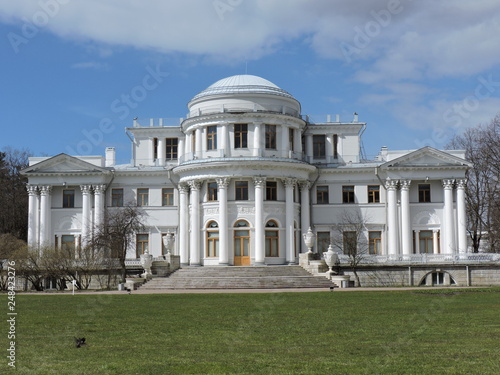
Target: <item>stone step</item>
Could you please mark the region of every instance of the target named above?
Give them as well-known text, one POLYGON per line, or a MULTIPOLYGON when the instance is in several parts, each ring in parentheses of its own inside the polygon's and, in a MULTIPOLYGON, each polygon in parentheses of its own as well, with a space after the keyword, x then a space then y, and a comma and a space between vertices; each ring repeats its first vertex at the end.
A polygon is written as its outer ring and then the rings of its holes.
POLYGON ((299 266, 271 266, 255 267, 213 266, 211 267, 188 267, 180 269, 168 277, 157 277, 146 283, 140 288, 157 290, 162 289, 270 289, 295 288, 328 288, 334 286, 332 282, 323 277, 317 276, 313 276, 305 270, 299 266))

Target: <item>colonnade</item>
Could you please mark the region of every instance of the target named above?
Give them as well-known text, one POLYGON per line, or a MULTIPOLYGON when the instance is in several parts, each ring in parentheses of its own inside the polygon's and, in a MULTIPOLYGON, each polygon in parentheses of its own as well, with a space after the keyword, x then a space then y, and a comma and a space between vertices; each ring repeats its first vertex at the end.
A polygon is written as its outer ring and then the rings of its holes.
MULTIPOLYGON (((388 246, 388 255, 409 255, 413 253, 413 235, 410 210, 410 201, 409 192, 411 181, 403 179, 397 180, 388 179, 385 184, 387 192, 387 224, 388 246), (400 200, 401 226, 399 225, 398 216, 398 189, 400 192, 400 200)), ((465 180, 446 179, 442 180, 444 200, 443 213, 443 221, 441 224, 441 230, 444 237, 442 253, 449 254, 457 252, 461 253, 465 253, 467 249, 466 212, 465 203, 465 180), (456 189, 456 215, 454 204, 454 189, 456 189)), ((433 242, 434 252, 438 247, 438 232, 434 230, 433 237, 433 242)), ((418 231, 415 245, 418 251, 419 242, 418 231)))
MULTIPOLYGON (((27 188, 29 198, 28 219, 28 245, 35 247, 40 247, 49 246, 53 243, 52 238, 52 230, 51 226, 52 218, 51 212, 52 212, 53 187, 49 185, 28 185, 27 188)), ((102 224, 104 217, 106 184, 98 184, 96 185, 81 185, 80 190, 82 194, 82 210, 81 231, 82 245, 85 246, 89 239, 92 229, 102 224), (91 206, 95 207, 93 213, 91 206)))
MULTIPOLYGON (((201 226, 202 220, 200 196, 200 192, 203 185, 202 181, 190 180, 179 184, 179 243, 181 264, 199 266, 204 247, 200 235, 203 231, 201 226)), ((282 179, 285 188, 285 252, 284 257, 287 263, 296 263, 295 253, 294 200, 294 191, 296 184, 300 186, 302 199, 301 210, 301 226, 309 225, 310 221, 309 214, 309 181, 298 181, 294 178, 286 178, 282 179)), ((265 265, 265 222, 264 201, 266 185, 266 177, 258 177, 252 179, 254 190, 254 235, 252 239, 254 250, 254 265, 265 265)), ((228 197, 228 189, 231 179, 227 177, 216 178, 218 198, 219 255, 218 264, 228 266, 230 258, 229 249, 231 248, 229 238, 228 197)))

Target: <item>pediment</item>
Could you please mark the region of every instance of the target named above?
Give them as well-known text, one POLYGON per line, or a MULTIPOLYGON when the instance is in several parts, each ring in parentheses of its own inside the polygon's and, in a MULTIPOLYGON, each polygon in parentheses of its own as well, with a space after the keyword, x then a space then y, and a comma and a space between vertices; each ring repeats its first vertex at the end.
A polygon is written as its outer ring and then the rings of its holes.
POLYGON ((447 167, 471 167, 472 165, 466 160, 446 152, 429 147, 422 148, 385 163, 381 167, 382 169, 401 168, 424 168, 447 167))
POLYGON ((107 173, 110 171, 106 168, 101 167, 75 157, 65 154, 60 154, 58 155, 35 164, 23 170, 22 173, 27 175, 42 174, 64 174, 71 173, 69 174, 107 173))

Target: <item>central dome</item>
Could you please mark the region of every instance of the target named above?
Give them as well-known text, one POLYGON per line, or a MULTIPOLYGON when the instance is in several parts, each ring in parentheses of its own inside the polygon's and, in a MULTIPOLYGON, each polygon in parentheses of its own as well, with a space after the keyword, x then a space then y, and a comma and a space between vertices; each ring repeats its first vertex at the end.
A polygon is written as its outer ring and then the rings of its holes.
POLYGON ((293 96, 273 83, 263 78, 253 75, 236 75, 230 77, 224 78, 216 82, 196 95, 192 100, 193 101, 205 97, 215 95, 238 94, 242 93, 245 94, 269 94, 295 99, 293 96))

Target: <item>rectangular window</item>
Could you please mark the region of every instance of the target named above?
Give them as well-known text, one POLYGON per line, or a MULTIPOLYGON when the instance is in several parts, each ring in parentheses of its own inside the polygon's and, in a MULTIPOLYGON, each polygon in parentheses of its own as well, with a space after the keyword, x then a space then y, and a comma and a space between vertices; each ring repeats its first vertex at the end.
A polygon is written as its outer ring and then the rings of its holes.
POLYGON ((217 148, 217 126, 208 126, 207 129, 207 150, 216 150, 217 148))
POLYGON ((273 181, 267 181, 266 184, 266 200, 275 201, 277 200, 277 182, 273 181))
POLYGON ((431 195, 430 184, 420 184, 418 185, 419 201, 421 203, 430 203, 431 201, 431 195))
POLYGON ((379 231, 369 231, 369 254, 374 255, 380 255, 381 253, 381 232, 379 231))
POLYGON ((343 199, 343 203, 355 203, 355 197, 354 190, 354 186, 343 186, 342 189, 343 199))
POLYGON ((289 134, 289 150, 294 151, 295 151, 294 147, 295 141, 295 137, 294 139, 295 133, 293 128, 288 128, 289 134))
POLYGON ((420 253, 431 254, 433 253, 433 232, 431 231, 420 231, 419 234, 419 247, 420 253))
POLYGON ((320 254, 327 251, 331 241, 330 236, 330 232, 317 232, 317 253, 320 254))
POLYGON ((210 201, 217 201, 218 199, 218 190, 217 183, 215 182, 210 182, 207 184, 208 192, 207 190, 208 195, 207 200, 210 201))
POLYGON ((246 181, 236 181, 235 184, 235 200, 248 200, 248 182, 246 181))
POLYGON ((355 231, 347 231, 343 232, 343 246, 344 254, 353 256, 357 254, 357 236, 355 231))
POLYGON ((111 189, 111 206, 114 207, 122 207, 123 205, 123 189, 121 188, 111 189))
POLYGON ((329 202, 329 190, 328 186, 317 186, 316 190, 317 204, 328 204, 329 202))
POLYGON ((268 149, 276 149, 276 126, 274 125, 266 125, 265 128, 265 148, 268 149))
POLYGON ((137 191, 137 206, 148 206, 149 204, 149 189, 147 188, 138 188, 137 191))
POLYGON ((371 185, 369 186, 368 187, 368 203, 379 203, 380 201, 380 186, 378 185, 371 185))
POLYGON ((136 237, 136 257, 139 258, 141 254, 143 254, 149 251, 149 235, 147 234, 137 234, 136 237))
POLYGON ((324 159, 326 155, 325 135, 313 135, 313 158, 318 159, 324 159))
POLYGON ((69 253, 73 255, 75 254, 75 239, 74 235, 62 235, 61 238, 61 250, 64 252, 69 253))
POLYGON ((174 189, 172 188, 163 188, 162 191, 162 206, 174 206, 174 189))
POLYGON ((75 192, 74 190, 63 190, 63 208, 74 208, 74 204, 75 192))
POLYGON ((276 230, 266 230, 265 233, 265 256, 268 257, 278 257, 279 255, 279 232, 276 230))
POLYGON ((176 160, 178 157, 178 138, 166 138, 165 143, 166 141, 166 160, 176 160))
POLYGON ((335 134, 333 136, 333 155, 334 159, 338 159, 338 136, 339 135, 335 134))
POLYGON ((234 127, 234 146, 236 149, 239 148, 248 148, 247 144, 248 126, 247 124, 235 124, 234 127))
POLYGON ((219 231, 217 230, 208 230, 207 233, 207 257, 218 257, 219 255, 219 231))
POLYGON ((153 138, 153 158, 154 160, 158 159, 158 138, 153 138))

